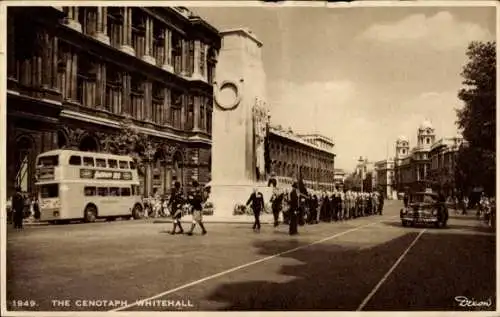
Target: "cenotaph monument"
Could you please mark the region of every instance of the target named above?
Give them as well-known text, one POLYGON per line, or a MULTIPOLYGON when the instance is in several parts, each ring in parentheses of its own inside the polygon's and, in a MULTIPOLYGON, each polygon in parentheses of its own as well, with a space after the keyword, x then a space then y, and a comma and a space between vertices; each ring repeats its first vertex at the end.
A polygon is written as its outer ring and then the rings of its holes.
POLYGON ((272 190, 266 186, 265 180, 266 176, 264 154, 264 143, 269 115, 266 105, 266 77, 263 65, 261 51, 263 45, 248 29, 234 29, 221 32, 223 44, 219 54, 215 77, 212 140, 211 192, 208 201, 212 202, 214 207, 214 216, 228 217, 232 216, 236 205, 245 203, 256 186, 263 193, 266 201, 270 198, 272 190))

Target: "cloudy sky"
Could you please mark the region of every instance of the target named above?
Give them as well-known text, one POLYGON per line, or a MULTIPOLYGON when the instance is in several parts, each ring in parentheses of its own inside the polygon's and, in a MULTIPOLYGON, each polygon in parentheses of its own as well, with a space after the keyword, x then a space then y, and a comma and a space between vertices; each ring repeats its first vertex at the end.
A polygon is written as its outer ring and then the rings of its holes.
POLYGON ((219 29, 249 27, 264 44, 263 51, 264 66, 267 76, 267 92, 273 123, 289 127, 298 133, 318 132, 333 138, 336 145, 336 167, 352 170, 360 155, 374 161, 393 155, 395 138, 403 134, 415 145, 418 124, 427 118, 432 122, 438 136, 453 136, 457 134, 455 109, 462 106, 456 95, 461 85, 460 70, 467 60, 465 54, 468 43, 472 40, 493 40, 495 36, 495 8, 420 7, 322 8, 267 7, 241 8, 190 8, 219 29))

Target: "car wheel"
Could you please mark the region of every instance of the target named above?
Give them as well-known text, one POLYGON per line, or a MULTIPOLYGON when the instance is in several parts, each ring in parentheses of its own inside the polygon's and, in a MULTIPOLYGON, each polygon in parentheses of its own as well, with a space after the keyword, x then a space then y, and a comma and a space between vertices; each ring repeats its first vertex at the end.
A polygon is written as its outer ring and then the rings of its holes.
POLYGON ((84 214, 84 221, 87 223, 92 223, 96 221, 97 215, 97 210, 95 206, 91 205, 90 205, 86 207, 84 214))
POLYGON ((407 227, 408 224, 406 220, 405 222, 403 219, 402 224, 402 226, 405 227, 407 227))
POLYGON ((439 220, 435 223, 436 228, 442 228, 446 225, 445 224, 443 221, 439 220))
POLYGON ((138 204, 136 204, 133 209, 132 214, 133 218, 136 219, 142 219, 144 216, 144 212, 143 207, 138 204))

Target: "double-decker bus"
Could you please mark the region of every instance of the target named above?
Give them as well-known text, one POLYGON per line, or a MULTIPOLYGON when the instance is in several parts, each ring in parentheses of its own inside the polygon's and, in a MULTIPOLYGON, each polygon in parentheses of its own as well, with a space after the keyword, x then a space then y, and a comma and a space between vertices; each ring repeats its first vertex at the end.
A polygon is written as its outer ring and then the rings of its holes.
POLYGON ((111 220, 121 217, 133 217, 138 220, 144 216, 144 209, 139 191, 139 180, 136 165, 131 157, 125 156, 61 149, 43 153, 38 156, 36 162, 36 174, 37 180, 36 185, 38 192, 40 212, 40 220, 52 223, 73 220, 82 220, 86 222, 94 222, 100 218, 111 220))

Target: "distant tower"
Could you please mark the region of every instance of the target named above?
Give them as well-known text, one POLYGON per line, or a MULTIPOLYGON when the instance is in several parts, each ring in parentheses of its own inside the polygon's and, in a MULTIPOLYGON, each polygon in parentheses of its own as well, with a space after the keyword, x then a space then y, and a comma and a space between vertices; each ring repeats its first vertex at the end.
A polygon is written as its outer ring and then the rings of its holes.
POLYGON ((399 161, 405 157, 409 155, 409 148, 410 150, 409 142, 408 138, 405 136, 399 136, 396 142, 396 161, 399 161))
POLYGON ((432 125, 430 121, 426 119, 420 125, 418 131, 418 142, 417 146, 420 148, 430 148, 435 141, 435 130, 432 125))

